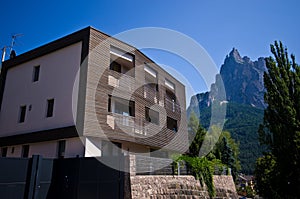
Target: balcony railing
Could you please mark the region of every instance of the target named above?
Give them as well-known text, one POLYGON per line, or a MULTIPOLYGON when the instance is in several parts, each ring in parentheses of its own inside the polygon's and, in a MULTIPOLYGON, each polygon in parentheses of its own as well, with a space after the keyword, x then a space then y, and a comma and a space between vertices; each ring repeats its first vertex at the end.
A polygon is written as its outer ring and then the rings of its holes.
POLYGON ((121 129, 123 131, 128 134, 138 134, 144 136, 150 136, 156 132, 158 132, 154 130, 159 128, 160 127, 154 124, 150 125, 152 126, 156 126, 156 128, 149 128, 148 126, 149 122, 146 121, 146 120, 129 116, 125 116, 120 114, 112 113, 113 120, 113 127, 114 129, 117 127, 121 129))
POLYGON ((139 135, 143 137, 145 136, 148 137, 154 136, 156 134, 161 131, 161 127, 158 125, 145 120, 146 119, 141 118, 137 118, 129 116, 127 116, 115 113, 113 113, 109 115, 107 117, 108 124, 114 129, 118 128, 119 129, 127 134, 132 135, 139 135))
POLYGON ((112 70, 109 70, 108 79, 108 85, 113 86, 113 87, 118 88, 124 91, 134 91, 135 87, 135 78, 129 75, 120 73, 112 70))
POLYGON ((155 86, 145 85, 144 86, 144 98, 154 100, 154 103, 158 103, 158 91, 157 91, 155 86))
POLYGON ((177 113, 181 112, 181 110, 180 105, 175 102, 174 100, 167 98, 165 98, 165 108, 172 111, 173 112, 177 112, 177 113))

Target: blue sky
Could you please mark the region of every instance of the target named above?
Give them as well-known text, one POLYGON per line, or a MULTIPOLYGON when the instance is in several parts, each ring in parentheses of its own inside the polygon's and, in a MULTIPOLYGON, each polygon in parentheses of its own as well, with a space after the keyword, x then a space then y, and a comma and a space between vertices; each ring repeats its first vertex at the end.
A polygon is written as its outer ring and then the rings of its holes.
MULTIPOLYGON (((222 0, 172 1, 147 0, 115 1, 106 0, 76 1, 36 1, 30 0, 26 1, 2 1, 1 6, 0 47, 10 45, 11 35, 18 33, 25 35, 17 39, 15 47, 17 55, 66 35, 87 26, 92 26, 110 35, 114 35, 129 29, 145 27, 161 27, 178 31, 190 37, 200 44, 208 53, 219 68, 223 62, 225 57, 233 47, 237 48, 242 56, 246 55, 254 60, 262 56, 270 56, 269 45, 276 40, 281 40, 288 48, 289 52, 294 53, 299 64, 300 50, 300 36, 299 32, 300 14, 299 10, 300 4, 297 0, 284 1, 276 0, 253 0, 249 1, 233 0, 226 1, 222 0)), ((185 60, 169 53, 150 49, 144 50, 145 54, 158 63, 171 66, 185 77, 192 86, 195 92, 200 92, 208 90, 199 76, 185 60)))

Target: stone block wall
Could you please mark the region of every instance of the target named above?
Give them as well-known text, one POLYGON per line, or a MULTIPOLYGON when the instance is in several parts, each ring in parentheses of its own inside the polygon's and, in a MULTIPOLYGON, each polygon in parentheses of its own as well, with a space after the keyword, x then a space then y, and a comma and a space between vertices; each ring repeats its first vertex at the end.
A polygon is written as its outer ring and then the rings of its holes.
MULTIPOLYGON (((206 186, 201 186, 200 182, 191 175, 179 175, 181 176, 173 175, 136 175, 138 174, 136 166, 137 161, 142 161, 141 157, 133 155, 129 155, 127 161, 128 161, 129 171, 125 185, 130 185, 125 187, 126 199, 144 199, 148 198, 159 199, 169 198, 178 199, 195 199, 210 198, 206 186)), ((223 199, 227 198, 238 199, 238 197, 233 179, 231 175, 214 175, 213 178, 214 184, 216 191, 216 195, 215 199, 223 199)), ((154 158, 155 164, 157 158, 154 158)), ((148 157, 144 157, 147 159, 148 157)))
MULTIPOLYGON (((178 199, 202 199, 209 198, 208 192, 205 186, 203 188, 199 181, 192 176, 164 176, 156 175, 158 176, 150 175, 140 175, 136 176, 130 176, 131 186, 131 199, 143 199, 147 198, 160 199, 165 199, 169 198, 178 199)), ((223 199, 227 198, 238 199, 238 197, 233 180, 231 176, 220 175, 220 176, 213 176, 214 183, 216 190, 216 199, 223 199)))
POLYGON ((237 199, 239 198, 237 194, 236 188, 232 177, 231 175, 214 175, 213 178, 214 185, 216 189, 216 198, 226 198, 237 199))
POLYGON ((209 198, 208 192, 207 192, 206 188, 201 186, 199 181, 192 176, 153 176, 130 176, 131 184, 131 195, 132 199, 141 199, 145 198, 162 199, 172 198, 177 199, 182 198, 187 199, 191 198, 192 199, 209 198))

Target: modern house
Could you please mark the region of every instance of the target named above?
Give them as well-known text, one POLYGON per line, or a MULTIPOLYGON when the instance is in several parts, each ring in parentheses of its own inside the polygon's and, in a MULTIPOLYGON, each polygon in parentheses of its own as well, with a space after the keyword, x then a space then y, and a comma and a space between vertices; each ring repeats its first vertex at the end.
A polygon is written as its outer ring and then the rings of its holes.
POLYGON ((115 155, 122 153, 139 153, 167 157, 174 152, 183 152, 187 150, 188 140, 187 135, 185 91, 185 86, 136 48, 97 30, 92 27, 88 27, 3 62, 1 71, 0 88, 0 145, 2 157, 30 157, 34 154, 39 154, 45 157, 53 158, 64 157, 81 157, 115 155), (155 151, 158 153, 149 153, 155 151))

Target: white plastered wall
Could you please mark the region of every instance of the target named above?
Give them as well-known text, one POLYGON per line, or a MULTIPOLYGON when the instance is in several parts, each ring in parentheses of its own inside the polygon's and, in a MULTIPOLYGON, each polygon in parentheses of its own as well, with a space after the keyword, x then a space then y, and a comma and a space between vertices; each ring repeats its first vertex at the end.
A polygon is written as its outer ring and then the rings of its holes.
MULTIPOLYGON (((78 42, 69 46, 21 64, 9 69, 7 73, 5 86, 2 104, 2 108, 0 114, 0 137, 7 136, 63 127, 74 125, 72 109, 72 95, 75 78, 80 67, 82 43, 78 42), (47 118, 46 113, 47 99, 54 99, 54 112, 53 117, 47 118), (20 112, 20 106, 24 105, 27 106, 25 119, 25 123, 19 123, 18 120, 20 112), (33 67, 39 65, 40 65, 40 73, 38 82, 33 82, 33 67), (29 106, 31 106, 31 110, 29 110, 29 106)), ((75 92, 78 93, 78 85, 75 85, 75 92)), ((75 102, 77 105, 77 95, 75 94, 76 97, 75 102)))

